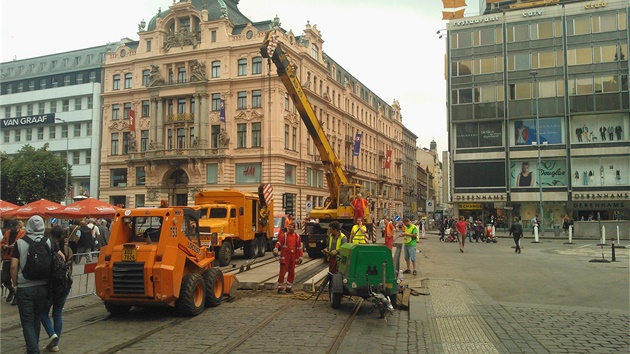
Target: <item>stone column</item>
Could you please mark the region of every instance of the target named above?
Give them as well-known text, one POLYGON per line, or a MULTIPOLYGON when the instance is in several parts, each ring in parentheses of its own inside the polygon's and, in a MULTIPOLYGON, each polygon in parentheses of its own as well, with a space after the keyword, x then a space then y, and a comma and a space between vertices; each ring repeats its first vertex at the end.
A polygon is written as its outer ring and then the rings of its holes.
POLYGON ((200 123, 198 135, 199 137, 201 146, 206 147, 210 147, 209 138, 210 120, 209 113, 209 108, 210 96, 208 93, 200 94, 200 102, 199 123, 200 123))
POLYGON ((149 141, 154 143, 157 142, 157 121, 158 104, 159 98, 155 97, 151 98, 151 100, 150 122, 151 120, 150 129, 149 141))
POLYGON ((163 129, 164 121, 164 99, 159 98, 157 104, 157 113, 156 136, 156 142, 159 149, 165 149, 164 142, 164 133, 163 129))

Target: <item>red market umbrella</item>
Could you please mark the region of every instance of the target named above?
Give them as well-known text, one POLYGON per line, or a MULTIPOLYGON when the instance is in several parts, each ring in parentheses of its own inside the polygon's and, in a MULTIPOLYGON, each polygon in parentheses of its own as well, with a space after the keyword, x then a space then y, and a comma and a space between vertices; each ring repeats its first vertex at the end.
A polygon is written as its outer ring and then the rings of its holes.
POLYGON ((113 217, 119 208, 113 205, 106 203, 94 198, 87 198, 80 201, 67 205, 67 206, 55 211, 52 215, 57 217, 70 219, 75 218, 94 217, 92 218, 109 217, 113 217))
POLYGON ((8 213, 10 213, 14 211, 19 208, 19 205, 13 204, 12 203, 1 200, 0 201, 0 219, 5 218, 7 218, 8 213))
POLYGON ((9 218, 25 219, 29 218, 35 215, 39 215, 43 218, 50 218, 55 212, 63 207, 62 205, 45 199, 41 199, 22 206, 12 211, 3 214, 3 218, 11 219, 9 218))

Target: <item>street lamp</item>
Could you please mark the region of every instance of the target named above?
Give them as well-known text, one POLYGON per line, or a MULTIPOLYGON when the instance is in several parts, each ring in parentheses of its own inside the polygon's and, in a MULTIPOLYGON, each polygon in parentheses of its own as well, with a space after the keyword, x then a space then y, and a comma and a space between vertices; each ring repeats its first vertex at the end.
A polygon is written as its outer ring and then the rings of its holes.
POLYGON ((68 185, 69 181, 68 182, 69 174, 69 154, 68 156, 69 150, 69 128, 66 121, 60 118, 55 118, 56 121, 60 121, 66 125, 66 156, 65 177, 65 183, 64 192, 65 190, 64 199, 64 204, 67 205, 67 197, 69 193, 68 185))
POLYGON ((538 174, 537 179, 539 186, 539 200, 540 210, 541 226, 539 232, 541 236, 543 235, 544 223, 543 198, 542 187, 541 175, 542 177, 541 169, 542 171, 541 156, 540 128, 539 119, 539 104, 538 100, 539 96, 539 91, 537 85, 537 71, 531 71, 530 74, 533 80, 535 93, 536 124, 536 138, 538 158, 538 174))

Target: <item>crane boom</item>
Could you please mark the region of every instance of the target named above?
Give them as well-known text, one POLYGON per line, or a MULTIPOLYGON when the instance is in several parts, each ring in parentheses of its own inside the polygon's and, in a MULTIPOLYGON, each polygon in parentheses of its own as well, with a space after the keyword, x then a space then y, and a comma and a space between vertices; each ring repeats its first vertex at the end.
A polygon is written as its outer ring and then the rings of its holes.
POLYGON ((295 68, 290 63, 282 48, 282 45, 276 41, 276 35, 275 31, 270 31, 267 35, 260 50, 261 55, 265 58, 269 58, 275 64, 278 74, 294 103, 306 127, 316 146, 325 169, 325 175, 328 183, 328 187, 330 194, 330 205, 326 206, 327 209, 333 209, 337 207, 340 186, 349 184, 349 181, 342 167, 342 163, 337 157, 308 99, 296 74, 295 68))

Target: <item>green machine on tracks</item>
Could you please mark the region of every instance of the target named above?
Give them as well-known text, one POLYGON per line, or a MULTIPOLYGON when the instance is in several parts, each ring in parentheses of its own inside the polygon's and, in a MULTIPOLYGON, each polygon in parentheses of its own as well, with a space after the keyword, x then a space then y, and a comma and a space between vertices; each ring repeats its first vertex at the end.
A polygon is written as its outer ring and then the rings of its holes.
POLYGON ((372 244, 356 244, 346 243, 340 247, 337 257, 337 273, 330 275, 329 298, 332 309, 340 307, 342 296, 358 296, 373 303, 378 307, 381 317, 385 317, 387 311, 393 312, 398 292, 398 287, 395 269, 391 250, 384 245, 372 244))

